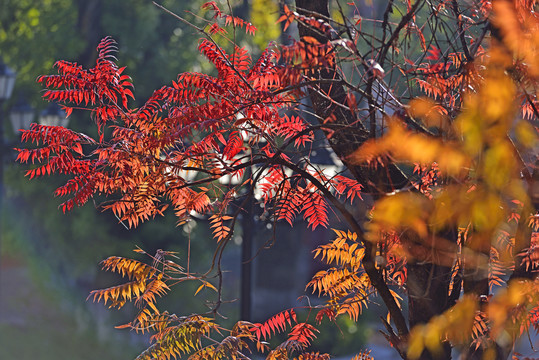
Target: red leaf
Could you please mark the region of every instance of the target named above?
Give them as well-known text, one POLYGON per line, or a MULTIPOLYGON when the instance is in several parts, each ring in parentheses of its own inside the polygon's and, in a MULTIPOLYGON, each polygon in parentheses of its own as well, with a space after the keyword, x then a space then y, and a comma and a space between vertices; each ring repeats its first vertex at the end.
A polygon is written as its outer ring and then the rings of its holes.
POLYGON ((432 45, 428 52, 429 55, 425 58, 428 60, 438 61, 441 57, 441 51, 436 47, 432 45))

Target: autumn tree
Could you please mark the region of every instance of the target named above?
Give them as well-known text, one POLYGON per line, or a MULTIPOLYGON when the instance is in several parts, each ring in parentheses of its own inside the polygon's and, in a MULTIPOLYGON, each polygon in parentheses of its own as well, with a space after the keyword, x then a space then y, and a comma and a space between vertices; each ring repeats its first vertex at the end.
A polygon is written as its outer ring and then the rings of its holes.
MULTIPOLYGON (((232 40, 239 28, 255 36, 255 26, 220 9, 214 1, 203 5, 209 16, 196 25, 173 13, 177 20, 190 25, 201 35, 199 50, 215 67, 215 74, 182 73, 169 85, 156 90, 140 109, 129 107, 133 84, 115 60, 116 42, 110 37, 100 41, 96 66, 90 70, 71 62, 57 61, 58 74, 39 77, 46 100, 61 102, 68 113, 76 109, 88 110, 100 133, 96 139, 69 129, 34 125, 22 139, 37 146, 19 151, 18 161, 40 163, 26 172, 30 178, 56 173, 69 174, 69 180, 54 194, 69 197, 61 206, 65 212, 96 199, 130 228, 172 209, 182 224, 197 214, 207 215, 216 243, 215 257, 206 274, 194 274, 165 249, 149 255, 150 263, 114 256, 103 261, 104 270, 121 273, 129 282, 93 292, 89 298, 119 308, 132 301, 139 310, 135 319, 122 327, 153 333, 151 346, 138 357, 144 359, 187 356, 191 359, 249 358, 254 347, 271 359, 329 359, 310 347, 321 319, 348 316, 356 321, 373 296, 378 296, 389 313, 383 321, 387 340, 403 359, 449 359, 453 347, 466 359, 508 358, 516 341, 526 332, 538 330, 537 242, 536 138, 539 29, 535 1, 388 1, 379 16, 368 20, 353 3, 329 9, 326 0, 297 0, 295 8, 283 5, 280 21, 285 29, 296 24, 300 38, 283 47, 271 44, 256 61, 232 40), (237 220, 253 197, 258 199, 272 222, 292 223, 300 215, 310 229, 329 226, 328 211, 333 211, 348 224, 346 229, 335 229, 335 237, 319 247, 313 255, 329 265, 306 284, 309 291, 326 299, 324 304, 309 307, 313 318, 298 320, 295 309, 285 309, 262 324, 240 321, 228 329, 219 323, 222 298, 221 255, 231 240, 237 220), (186 280, 200 283, 197 293, 210 288, 217 293, 208 313, 179 316, 158 308, 156 299, 186 280), (347 170, 331 174, 311 161, 309 153, 326 142, 347 170), (282 332, 288 332, 288 340, 270 349, 265 341, 282 332)), ((354 358, 370 358, 366 349, 354 358)))

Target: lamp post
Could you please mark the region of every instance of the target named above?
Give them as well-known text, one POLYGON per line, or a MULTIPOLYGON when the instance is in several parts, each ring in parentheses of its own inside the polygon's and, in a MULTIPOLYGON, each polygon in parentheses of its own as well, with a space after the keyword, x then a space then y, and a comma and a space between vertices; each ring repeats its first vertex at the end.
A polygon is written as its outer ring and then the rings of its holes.
MULTIPOLYGON (((244 203, 244 207, 241 219, 242 237, 240 259, 240 300, 239 304, 240 308, 240 319, 246 321, 252 321, 252 315, 252 246, 255 229, 254 216, 254 201, 247 193, 248 199, 244 203)), ((252 173, 251 167, 246 167, 242 177, 237 176, 233 176, 229 174, 222 176, 218 181, 225 186, 232 185, 237 185, 241 183, 243 178, 249 178, 252 173)))
MULTIPOLYGON (((243 232, 241 248, 241 274, 240 297, 240 320, 252 321, 252 246, 255 228, 254 215, 254 200, 250 197, 247 201, 241 223, 243 232)), ((250 177, 252 172, 252 168, 246 168, 244 175, 250 177)))
POLYGON ((20 96, 16 103, 11 109, 10 114, 9 114, 13 132, 16 136, 21 129, 26 130, 30 128, 30 126, 34 119, 34 108, 29 104, 20 96))
MULTIPOLYGON (((4 168, 3 170, 4 162, 4 155, 6 151, 6 147, 4 141, 4 104, 11 96, 15 82, 16 73, 0 60, 0 213, 3 207, 4 185, 4 168)), ((1 216, 0 219, 0 239, 3 231, 1 216)), ((1 254, 1 243, 0 245, 0 256, 1 254)))
POLYGON ((66 118, 66 112, 60 108, 60 106, 55 103, 50 103, 48 107, 40 113, 39 120, 40 125, 55 126, 60 126, 67 127, 70 118, 66 118))

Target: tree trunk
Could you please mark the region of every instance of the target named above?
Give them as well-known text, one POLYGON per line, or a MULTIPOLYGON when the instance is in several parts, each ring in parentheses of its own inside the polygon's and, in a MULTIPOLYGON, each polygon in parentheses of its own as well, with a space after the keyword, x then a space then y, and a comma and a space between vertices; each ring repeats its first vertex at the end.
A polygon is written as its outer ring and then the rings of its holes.
MULTIPOLYGON (((403 187, 408 183, 407 179, 397 167, 391 166, 385 169, 381 168, 373 169, 366 166, 353 165, 346 161, 347 156, 356 150, 371 136, 353 112, 347 109, 346 100, 347 93, 344 87, 338 83, 332 82, 309 88, 309 94, 315 114, 321 123, 334 116, 333 124, 339 125, 331 135, 327 133, 329 143, 333 150, 346 164, 348 168, 354 176, 364 187, 364 191, 376 197, 386 192, 403 187)), ((320 15, 329 18, 328 0, 296 0, 297 10, 301 15, 314 16, 320 15)), ((309 36, 316 38, 320 43, 325 43, 329 40, 325 35, 299 23, 298 28, 300 37, 309 36)), ((319 79, 334 80, 341 80, 339 74, 333 69, 327 68, 317 73, 319 79)))

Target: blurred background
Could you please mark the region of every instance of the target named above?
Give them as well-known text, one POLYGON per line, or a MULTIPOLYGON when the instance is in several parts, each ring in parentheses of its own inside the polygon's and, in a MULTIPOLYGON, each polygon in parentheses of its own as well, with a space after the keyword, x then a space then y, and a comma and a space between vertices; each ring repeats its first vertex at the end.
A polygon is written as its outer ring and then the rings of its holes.
MULTIPOLYGON (((64 215, 58 208, 63 199, 53 198, 53 191, 64 179, 53 177, 30 181, 24 177, 25 167, 13 162, 17 153, 11 149, 20 145, 19 123, 12 124, 11 120, 54 121, 67 125, 60 111, 40 99, 41 88, 35 81, 39 75, 54 73, 53 64, 57 59, 76 62, 86 68, 93 66, 96 58, 95 47, 103 36, 111 35, 119 44, 118 62, 134 80, 136 100, 131 106, 137 107, 156 89, 176 79, 178 73, 186 71, 212 72, 212 67, 197 51, 197 33, 147 0, 0 0, 0 79, 7 81, 0 83, 1 158, 0 297, 0 346, 2 358, 33 359, 132 359, 148 345, 148 338, 113 326, 131 321, 134 310, 128 306, 118 312, 85 300, 91 290, 111 286, 119 282, 119 278, 100 271, 99 262, 109 256, 138 257, 132 251, 137 245, 152 254, 159 249, 179 252, 180 262, 186 258, 187 246, 191 244, 191 263, 194 270, 206 270, 213 254, 214 242, 206 222, 191 222, 177 228, 173 214, 144 224, 133 230, 128 230, 110 213, 102 213, 90 204, 64 215), (12 91, 5 91, 12 84, 12 91)), ((305 300, 296 300, 304 294, 304 286, 321 265, 312 259, 311 249, 333 237, 332 230, 309 231, 304 224, 273 229, 262 221, 256 204, 250 217, 242 223, 254 230, 248 232, 240 227, 224 259, 227 299, 240 299, 242 289, 249 294, 246 300, 231 302, 223 311, 230 322, 246 316, 252 321, 264 321, 270 316, 290 307, 306 305, 305 300), (240 267, 248 241, 251 256, 267 246, 249 265, 250 276, 242 282, 240 267)), ((259 30, 256 37, 238 37, 239 44, 249 47, 254 57, 272 40, 287 41, 276 22, 279 10, 276 0, 244 0, 231 3, 234 15, 249 19, 259 30)), ((330 331, 322 331, 317 344, 318 350, 342 355, 361 350, 372 331, 362 318, 358 323, 342 320, 339 325, 323 324, 330 331)), ((193 295, 196 289, 181 285, 158 303, 160 308, 181 315, 204 310, 204 297, 193 295)), ((161 0, 162 5, 196 23, 203 1, 187 1, 161 0)), ((96 131, 87 113, 74 111, 67 124, 71 129, 91 134, 96 131)), ((333 164, 328 153, 319 152, 317 162, 333 164)), ((227 3, 218 3, 223 10, 227 3)), ((371 347, 378 341, 371 338, 371 347)))

